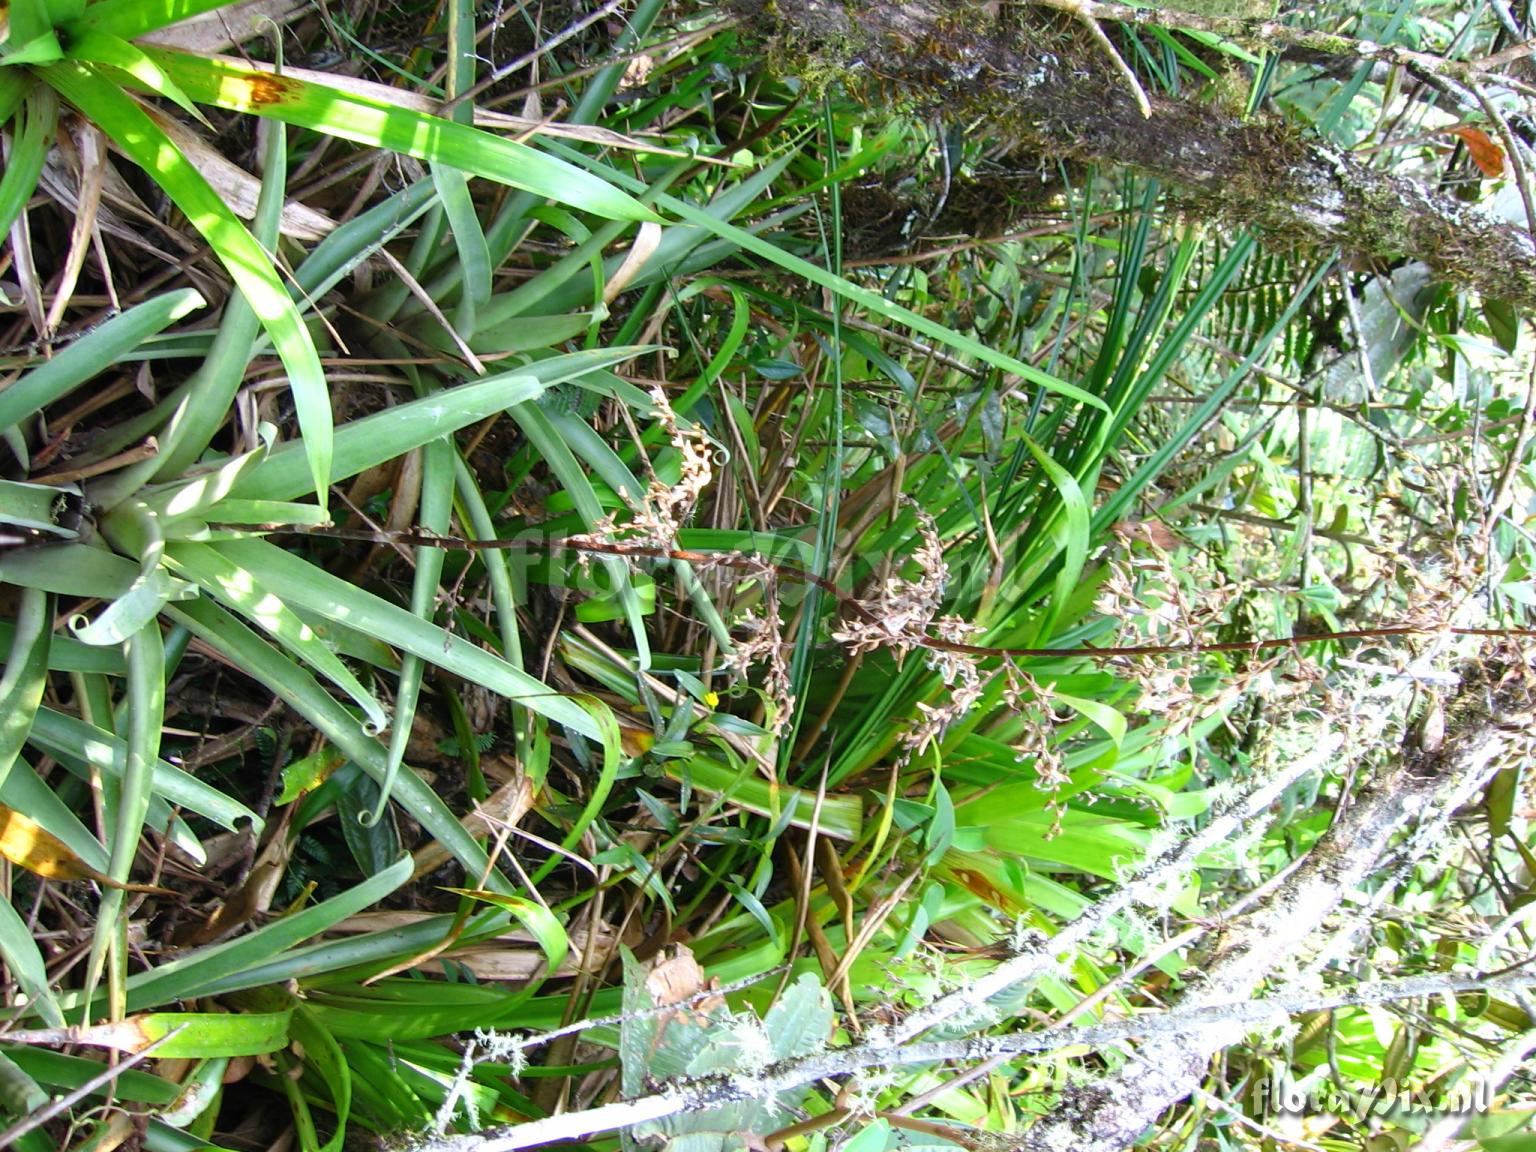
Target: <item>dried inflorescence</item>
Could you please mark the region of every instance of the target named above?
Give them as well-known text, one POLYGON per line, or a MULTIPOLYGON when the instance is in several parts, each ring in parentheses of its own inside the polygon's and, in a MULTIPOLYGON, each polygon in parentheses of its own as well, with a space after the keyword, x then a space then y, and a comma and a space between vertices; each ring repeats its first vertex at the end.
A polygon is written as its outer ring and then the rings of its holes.
POLYGON ((875 596, 863 599, 855 598, 847 602, 851 612, 845 615, 841 628, 833 632, 833 637, 854 655, 888 647, 899 656, 924 645, 941 605, 949 573, 934 519, 907 496, 901 502, 912 509, 917 519, 920 542, 911 559, 918 569, 918 576, 911 580, 898 575, 889 576, 875 596))
POLYGON ((788 655, 792 647, 783 634, 778 596, 777 571, 765 563, 758 574, 763 590, 762 610, 749 612, 737 621, 733 649, 722 662, 723 669, 733 676, 745 679, 752 665, 761 664, 765 669, 764 691, 772 706, 766 727, 776 736, 782 735, 787 729, 794 712, 795 699, 790 676, 788 655))
POLYGON ((653 474, 646 493, 638 505, 631 503, 632 519, 625 527, 630 533, 639 532, 638 539, 631 535, 628 541, 666 549, 676 548, 678 534, 713 479, 715 450, 704 430, 696 424, 683 425, 662 388, 654 387, 650 393, 657 422, 665 431, 678 456, 680 471, 678 482, 669 484, 653 474))

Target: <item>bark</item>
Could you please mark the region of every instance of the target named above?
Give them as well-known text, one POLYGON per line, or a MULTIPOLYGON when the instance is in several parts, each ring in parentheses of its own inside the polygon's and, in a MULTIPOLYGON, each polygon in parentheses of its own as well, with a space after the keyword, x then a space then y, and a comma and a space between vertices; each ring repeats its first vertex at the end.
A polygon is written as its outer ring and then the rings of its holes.
POLYGON ((889 3, 854 0, 736 0, 737 9, 752 28, 769 41, 771 62, 781 70, 799 74, 813 85, 842 81, 871 103, 923 113, 933 112, 1048 156, 1101 164, 1124 165, 1187 190, 1199 211, 1252 227, 1273 242, 1320 245, 1388 260, 1401 257, 1425 261, 1450 280, 1521 306, 1536 306, 1536 248, 1529 235, 1478 209, 1440 195, 1410 180, 1382 174, 1273 117, 1245 120, 1219 103, 1151 96, 1151 117, 1142 116, 1135 93, 1079 22, 1049 8, 1029 5, 911 0, 889 3))

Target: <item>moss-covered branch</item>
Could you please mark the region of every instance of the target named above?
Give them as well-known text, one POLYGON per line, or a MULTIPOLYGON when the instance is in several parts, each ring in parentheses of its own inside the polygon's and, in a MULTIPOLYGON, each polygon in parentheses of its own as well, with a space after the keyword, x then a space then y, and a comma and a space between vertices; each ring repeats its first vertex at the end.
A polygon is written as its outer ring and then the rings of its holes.
POLYGON ((1046 6, 910 1, 866 4, 857 0, 782 0, 766 5, 739 0, 739 10, 768 42, 775 65, 817 83, 844 81, 878 102, 919 111, 940 110, 953 121, 982 122, 985 131, 1046 155, 1132 167, 1184 189, 1203 212, 1252 227, 1271 239, 1332 247, 1385 259, 1401 256, 1426 261, 1448 278, 1493 297, 1536 308, 1536 248, 1522 230, 1405 179, 1382 174, 1273 118, 1245 120, 1218 104, 1153 97, 1151 118, 1143 117, 1135 94, 1076 19, 1046 6))

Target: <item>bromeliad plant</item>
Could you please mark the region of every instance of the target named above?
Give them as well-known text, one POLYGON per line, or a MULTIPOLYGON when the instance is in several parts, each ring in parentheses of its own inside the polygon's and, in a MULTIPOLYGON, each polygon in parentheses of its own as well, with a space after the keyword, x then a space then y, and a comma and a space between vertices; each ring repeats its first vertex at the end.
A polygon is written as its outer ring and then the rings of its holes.
MULTIPOLYGON (((464 180, 471 173, 616 219, 650 220, 654 215, 608 182, 520 143, 384 99, 337 90, 274 68, 266 70, 164 47, 142 47, 131 41, 199 14, 225 7, 228 0, 165 0, 159 3, 23 0, 10 6, 0 46, 0 121, 10 128, 6 169, 0 180, 0 230, 10 231, 19 269, 32 265, 24 208, 33 194, 68 108, 85 117, 84 138, 103 137, 151 178, 213 250, 285 366, 304 438, 313 488, 324 507, 331 471, 331 418, 328 391, 312 336, 272 260, 274 238, 260 244, 183 149, 187 129, 170 123, 144 96, 159 97, 206 124, 196 104, 258 114, 346 140, 386 149, 431 164, 458 221, 473 217, 464 180)), ((30 278, 22 285, 45 340, 56 329, 89 246, 107 158, 102 148, 88 148, 79 175, 79 215, 67 279, 44 318, 39 284, 30 278)), ((182 421, 162 463, 162 472, 196 459, 206 445, 186 439, 200 423, 182 421)), ((199 397, 203 407, 224 407, 233 393, 220 389, 221 406, 199 397)), ((280 167, 271 186, 280 198, 284 182, 280 167)), ((280 146, 269 157, 280 166, 284 160, 280 146)))

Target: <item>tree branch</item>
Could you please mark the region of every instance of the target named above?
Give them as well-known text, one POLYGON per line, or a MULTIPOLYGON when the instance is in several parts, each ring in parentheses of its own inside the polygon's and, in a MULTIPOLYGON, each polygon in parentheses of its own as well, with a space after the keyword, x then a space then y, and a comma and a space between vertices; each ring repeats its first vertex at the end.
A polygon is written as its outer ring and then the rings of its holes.
MULTIPOLYGON (((1354 798, 1349 809, 1314 846, 1305 864, 1261 906, 1225 931, 1201 981, 1186 994, 1177 1012, 1201 1014, 1215 1006, 1247 1001, 1265 978, 1288 965, 1342 901, 1377 871, 1392 839, 1404 826, 1417 826, 1411 841, 1421 849, 1458 808, 1480 792, 1512 740, 1510 734, 1488 717, 1455 735, 1440 753, 1404 754, 1398 768, 1354 798)), ((1116 1152, 1131 1145, 1163 1112, 1198 1088, 1215 1053, 1242 1040, 1252 1024, 1232 1017, 1193 1034, 1153 1036, 1117 1072, 1093 1083, 1069 1089, 1055 1108, 1014 1143, 1018 1152, 1045 1152, 1066 1147, 1092 1152, 1116 1152)), ((1477 690, 1464 686, 1464 698, 1477 690)))
POLYGON ((409 1145, 411 1152, 508 1152, 615 1131, 644 1122, 750 1099, 766 1099, 824 1079, 856 1075, 876 1069, 931 1063, 979 1061, 1083 1045, 1097 1048, 1145 1037, 1161 1037, 1183 1046, 1212 1031, 1241 1033, 1297 1014, 1462 993, 1520 990, 1536 986, 1536 973, 1522 971, 1489 977, 1443 974, 1361 984, 1334 992, 1205 1005, 1108 1024, 1010 1033, 965 1040, 902 1045, 874 1042, 775 1064, 762 1073, 689 1082, 661 1093, 473 1135, 432 1137, 409 1145))

